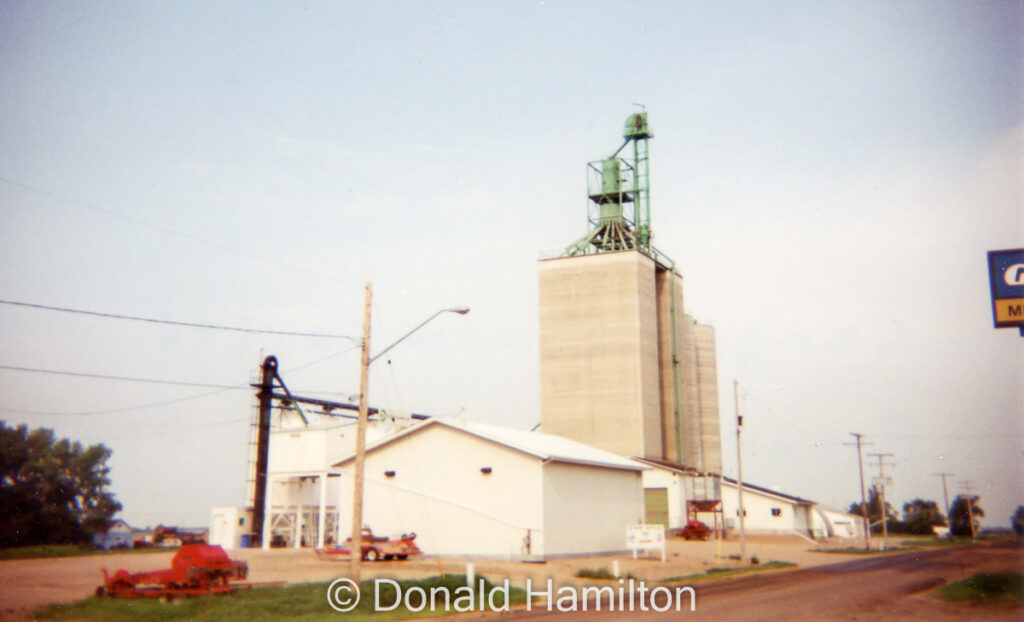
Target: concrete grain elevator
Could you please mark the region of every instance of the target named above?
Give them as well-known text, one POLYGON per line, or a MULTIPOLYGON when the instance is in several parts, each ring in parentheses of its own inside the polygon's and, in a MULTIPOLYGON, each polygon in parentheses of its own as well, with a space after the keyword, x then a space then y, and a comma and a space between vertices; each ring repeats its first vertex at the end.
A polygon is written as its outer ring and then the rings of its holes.
POLYGON ((721 461, 714 329, 683 314, 683 280, 673 261, 651 244, 649 154, 650 131, 646 112, 637 112, 627 118, 621 146, 609 157, 588 164, 588 233, 565 249, 561 256, 539 262, 541 421, 543 432, 559 435, 622 455, 668 461, 698 473, 721 474, 721 461))

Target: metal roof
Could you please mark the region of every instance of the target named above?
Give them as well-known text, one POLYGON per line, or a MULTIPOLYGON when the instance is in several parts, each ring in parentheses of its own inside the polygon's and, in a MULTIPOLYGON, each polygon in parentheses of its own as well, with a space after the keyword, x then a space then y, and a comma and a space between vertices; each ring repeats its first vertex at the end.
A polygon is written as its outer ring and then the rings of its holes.
MULTIPOLYGON (((482 424, 457 421, 449 419, 431 418, 423 422, 369 444, 366 449, 368 453, 403 438, 417 433, 431 426, 438 425, 498 444, 545 461, 568 463, 624 470, 642 471, 648 468, 629 459, 580 443, 554 435, 482 424)), ((354 452, 332 466, 339 467, 354 459, 354 452)))
MULTIPOLYGON (((815 501, 810 500, 797 496, 791 495, 752 484, 744 481, 743 488, 752 490, 782 498, 803 505, 817 505, 815 501)), ((732 478, 722 476, 722 481, 729 483, 735 486, 739 482, 732 478)))

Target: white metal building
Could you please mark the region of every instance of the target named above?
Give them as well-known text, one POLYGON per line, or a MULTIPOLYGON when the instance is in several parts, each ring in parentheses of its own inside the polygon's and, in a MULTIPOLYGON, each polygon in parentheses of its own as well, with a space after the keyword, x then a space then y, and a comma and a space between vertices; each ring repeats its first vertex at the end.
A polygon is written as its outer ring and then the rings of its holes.
MULTIPOLYGON (((351 487, 348 496, 343 495, 339 484, 340 473, 330 465, 354 451, 356 431, 355 421, 327 419, 321 423, 308 426, 295 423, 270 431, 266 503, 262 542, 264 547, 328 547, 338 542, 339 508, 341 514, 351 514, 351 487)), ((396 432, 404 427, 413 424, 411 420, 377 419, 367 427, 367 443, 396 432)))
MULTIPOLYGON (((467 555, 515 559, 587 554, 624 550, 627 525, 643 521, 642 465, 619 456, 553 435, 435 419, 431 419, 374 442, 366 447, 364 523, 381 536, 416 531, 418 545, 427 554, 467 555)), ((352 455, 334 465, 341 472, 341 498, 351 498, 352 455)), ((350 532, 350 517, 343 513, 340 522, 341 534, 350 532)))
MULTIPOLYGON (((626 525, 643 522, 642 464, 554 435, 439 419, 375 421, 368 427, 364 498, 364 524, 383 536, 416 531, 418 544, 425 553, 519 559, 625 550, 626 525)), ((272 430, 270 442, 263 547, 330 547, 351 535, 352 476, 356 428, 352 421, 327 420, 307 426, 298 424, 272 430)), ((233 548, 245 546, 252 518, 251 509, 213 508, 210 529, 211 543, 233 548)))
MULTIPOLYGON (((863 521, 861 517, 818 505, 813 501, 743 482, 743 497, 745 516, 744 530, 750 534, 795 535, 814 538, 836 537, 845 538, 863 538, 863 521)), ((648 521, 661 522, 670 528, 681 528, 687 523, 687 499, 721 499, 726 529, 732 532, 738 529, 739 504, 737 481, 726 477, 707 477, 682 468, 676 468, 657 461, 638 459, 637 462, 651 468, 643 474, 648 521)), ((712 521, 702 515, 699 519, 711 526, 712 521)))

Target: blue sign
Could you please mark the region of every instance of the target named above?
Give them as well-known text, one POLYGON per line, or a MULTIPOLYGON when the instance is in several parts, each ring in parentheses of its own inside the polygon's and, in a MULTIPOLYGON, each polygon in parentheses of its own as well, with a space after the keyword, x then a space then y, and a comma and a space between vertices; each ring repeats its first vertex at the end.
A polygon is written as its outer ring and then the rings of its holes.
POLYGON ((1022 334, 1024 334, 1024 249, 1014 249, 988 252, 989 272, 992 297, 994 324, 998 328, 1016 326, 1022 327, 1022 334))

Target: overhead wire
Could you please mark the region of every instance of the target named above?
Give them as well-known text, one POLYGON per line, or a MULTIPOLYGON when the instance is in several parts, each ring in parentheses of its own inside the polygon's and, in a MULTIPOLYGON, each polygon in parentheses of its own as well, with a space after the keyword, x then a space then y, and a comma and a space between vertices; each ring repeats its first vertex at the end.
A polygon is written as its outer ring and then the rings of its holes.
POLYGON ((239 332, 254 334, 263 334, 298 337, 340 339, 345 339, 356 343, 360 340, 354 336, 333 334, 289 331, 242 327, 152 318, 105 312, 94 311, 0 299, 0 304, 43 310, 85 315, 110 319, 127 320, 182 327, 239 332))
MULTIPOLYGON (((386 396, 385 403, 389 402, 393 399, 397 409, 404 410, 404 406, 400 393, 394 366, 391 354, 386 359, 388 374, 388 378, 390 381, 390 386, 385 383, 384 388, 386 396)), ((375 307, 372 311, 377 324, 381 326, 382 332, 385 330, 384 323, 378 310, 375 307)), ((380 378, 385 374, 382 372, 376 376, 380 378)))
POLYGON ((180 386, 211 388, 226 390, 249 389, 248 385, 231 385, 204 383, 170 380, 133 377, 99 374, 61 370, 57 370, 6 365, 0 365, 0 370, 78 377, 122 381, 180 386))
POLYGON ((353 286, 358 284, 284 262, 268 258, 173 229, 169 227, 152 223, 83 201, 53 192, 49 190, 4 177, 0 177, 0 182, 15 187, 41 195, 57 199, 66 203, 164 233, 179 237, 270 264, 326 279, 338 283, 353 286))
POLYGON ((232 388, 221 389, 175 399, 118 408, 87 411, 44 411, 17 409, 0 406, 0 411, 20 414, 44 416, 89 416, 120 413, 172 405, 178 403, 202 398, 226 392, 232 388))
MULTIPOLYGON (((45 416, 88 416, 128 412, 171 405, 178 403, 207 397, 234 390, 252 390, 248 384, 228 385, 132 377, 46 369, 4 365, 0 365, 0 370, 99 379, 191 387, 212 388, 216 390, 179 398, 117 408, 83 411, 48 411, 12 408, 0 405, 0 411, 18 414, 45 416)), ((292 371, 309 367, 349 352, 356 348, 349 348, 334 354, 291 368, 292 371)))

